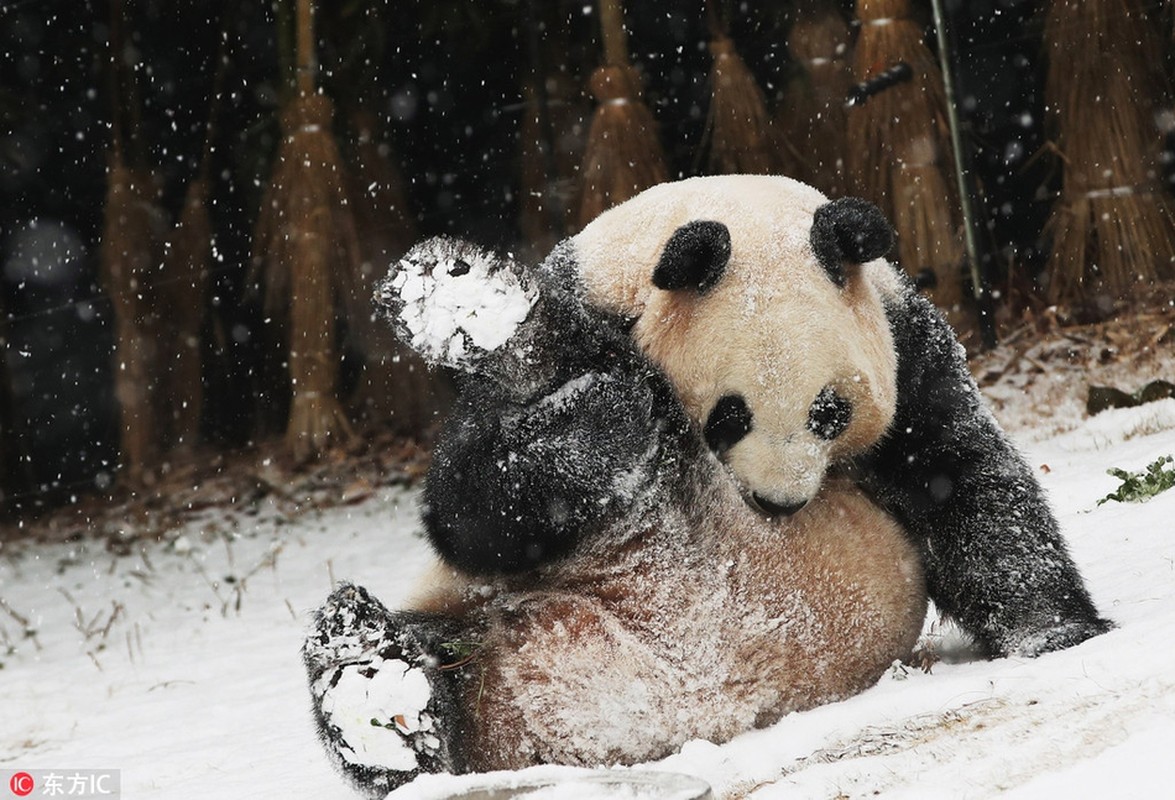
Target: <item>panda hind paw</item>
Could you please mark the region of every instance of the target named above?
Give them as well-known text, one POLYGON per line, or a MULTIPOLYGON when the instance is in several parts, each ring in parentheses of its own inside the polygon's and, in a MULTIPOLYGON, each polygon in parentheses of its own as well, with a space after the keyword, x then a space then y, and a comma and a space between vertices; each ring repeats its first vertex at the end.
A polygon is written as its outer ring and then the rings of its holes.
POLYGON ((1089 639, 1114 629, 1114 624, 1108 620, 1097 618, 1090 620, 1064 622, 1049 628, 1026 633, 1016 638, 1015 644, 1006 649, 1009 654, 1021 657, 1034 658, 1044 654, 1073 647, 1089 639))
POLYGON ((314 717, 329 759, 358 790, 377 798, 424 772, 464 772, 456 735, 462 728, 457 703, 459 695, 454 677, 446 674, 441 663, 425 645, 445 638, 448 631, 426 615, 405 612, 391 613, 362 587, 342 583, 317 613, 315 624, 303 647, 314 717))

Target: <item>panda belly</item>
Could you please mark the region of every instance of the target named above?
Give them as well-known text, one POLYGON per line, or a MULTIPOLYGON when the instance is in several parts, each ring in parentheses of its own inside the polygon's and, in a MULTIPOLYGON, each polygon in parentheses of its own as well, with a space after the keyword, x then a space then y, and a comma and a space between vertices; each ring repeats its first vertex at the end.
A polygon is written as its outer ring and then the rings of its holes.
POLYGON ((831 485, 795 518, 773 522, 751 512, 736 494, 718 497, 703 518, 722 521, 722 530, 667 520, 618 549, 577 557, 573 565, 547 574, 541 588, 500 592, 475 613, 482 648, 467 683, 474 731, 473 768, 483 770, 551 763, 587 765, 638 762, 664 757, 695 737, 717 742, 775 721, 787 713, 849 696, 872 685, 894 660, 909 655, 921 628, 927 602, 919 559, 900 528, 851 486, 831 485))

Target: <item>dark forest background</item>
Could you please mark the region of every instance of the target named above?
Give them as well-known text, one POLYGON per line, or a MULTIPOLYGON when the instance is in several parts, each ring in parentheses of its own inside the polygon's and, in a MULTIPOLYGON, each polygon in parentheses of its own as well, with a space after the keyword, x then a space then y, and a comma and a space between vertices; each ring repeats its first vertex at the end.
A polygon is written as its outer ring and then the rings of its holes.
MULTIPOLYGON (((5 512, 16 517, 118 484, 118 434, 113 384, 111 303, 98 282, 98 264, 112 108, 126 99, 111 95, 108 73, 111 7, 92 0, 22 0, 0 4, 0 334, 5 353, 0 381, 0 452, 5 512)), ((344 0, 320 3, 316 27, 321 87, 336 103, 337 136, 346 155, 351 110, 370 110, 403 176, 415 234, 449 233, 535 256, 519 222, 524 85, 533 75, 562 82, 590 112, 584 86, 601 50, 598 22, 590 0, 485 0, 481 2, 344 0)), ((259 201, 280 137, 276 113, 289 92, 291 23, 287 6, 264 0, 190 2, 126 0, 124 33, 135 78, 140 125, 133 146, 156 173, 166 225, 178 214, 186 186, 198 168, 220 52, 226 59, 211 161, 215 264, 206 296, 189 298, 209 308, 201 335, 206 397, 200 431, 206 446, 244 448, 273 433, 264 417, 282 413, 283 393, 265 368, 267 316, 248 282, 248 260, 259 201)), ((1044 260, 1041 233, 1058 182, 1051 159, 1035 157, 1044 146, 1040 3, 1029 0, 947 1, 958 71, 960 108, 981 193, 983 256, 995 285, 1031 288, 1044 260)), ((642 74, 673 178, 699 174, 709 91, 705 8, 695 2, 630 2, 626 11, 632 60, 642 74)), ((730 34, 770 100, 778 98, 794 70, 784 42, 795 11, 791 2, 725 3, 730 34)), ((355 380, 355 355, 344 350, 342 381, 355 380)), ((928 21, 929 4, 915 4, 928 21)))

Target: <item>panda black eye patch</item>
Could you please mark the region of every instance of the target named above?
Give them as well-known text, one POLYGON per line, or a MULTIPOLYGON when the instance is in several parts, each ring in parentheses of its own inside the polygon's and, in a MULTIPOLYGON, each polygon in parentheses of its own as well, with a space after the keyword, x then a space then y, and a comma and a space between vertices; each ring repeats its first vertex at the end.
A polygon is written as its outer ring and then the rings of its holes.
POLYGON ((809 408, 807 427, 813 434, 822 439, 830 441, 840 436, 848 427, 852 418, 852 403, 840 395, 830 386, 826 386, 820 392, 809 408))
POLYGON ((752 414, 742 396, 731 394, 720 398, 708 416, 703 432, 705 440, 710 449, 719 453, 728 450, 749 433, 752 428, 752 414))

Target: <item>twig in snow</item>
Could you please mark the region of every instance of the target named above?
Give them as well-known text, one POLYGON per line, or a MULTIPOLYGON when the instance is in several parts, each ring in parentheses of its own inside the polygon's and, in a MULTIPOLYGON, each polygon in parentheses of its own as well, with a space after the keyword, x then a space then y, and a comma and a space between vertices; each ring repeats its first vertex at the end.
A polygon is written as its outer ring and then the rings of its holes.
POLYGON ((37 632, 29 620, 18 612, 0 596, 0 609, 4 610, 8 615, 20 625, 24 636, 32 641, 36 650, 40 651, 43 649, 37 637, 37 632))
POLYGON ((144 547, 139 550, 140 557, 150 573, 155 573, 156 569, 147 554, 147 549, 144 547))
POLYGON ((154 580, 151 575, 138 569, 128 571, 129 575, 139 580, 146 585, 152 585, 154 580))
POLYGON ((125 607, 120 603, 116 601, 112 601, 112 612, 106 624, 101 632, 101 638, 106 639, 114 623, 121 613, 125 611, 125 607))
POLYGON ((235 572, 235 560, 231 539, 232 535, 228 533, 223 533, 221 537, 225 545, 227 556, 227 561, 230 574, 235 572))
POLYGON ((192 563, 197 572, 213 592, 218 601, 222 604, 222 608, 226 606, 226 601, 219 591, 219 582, 213 581, 208 575, 202 564, 199 563, 192 559, 192 563))
POLYGON ((9 605, 7 601, 0 597, 0 609, 2 609, 27 631, 32 627, 28 619, 16 611, 9 605))

